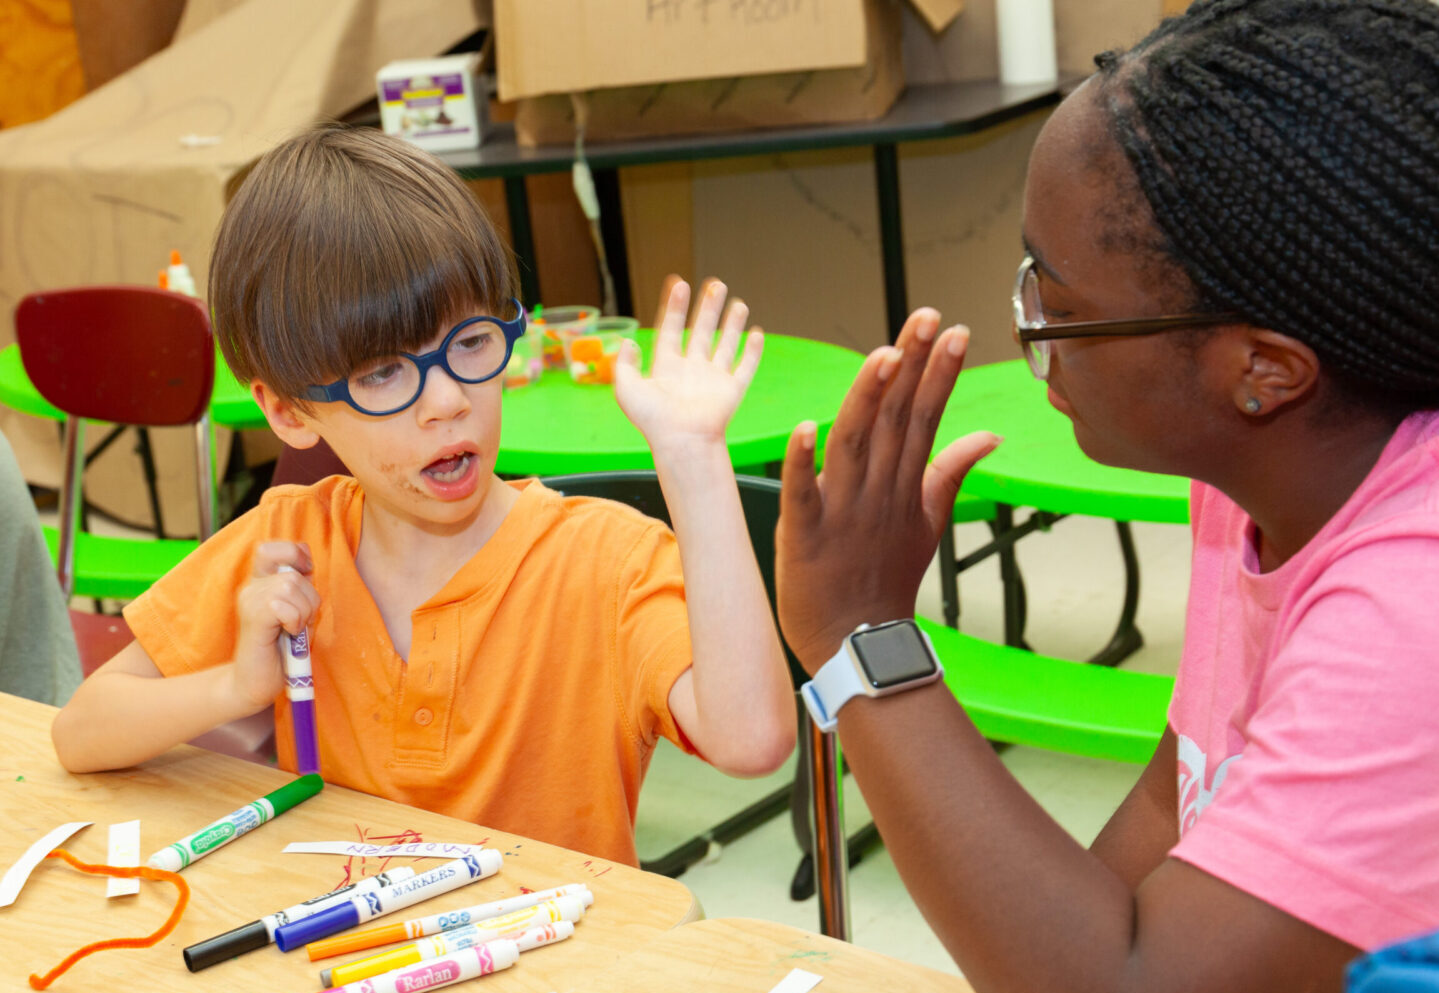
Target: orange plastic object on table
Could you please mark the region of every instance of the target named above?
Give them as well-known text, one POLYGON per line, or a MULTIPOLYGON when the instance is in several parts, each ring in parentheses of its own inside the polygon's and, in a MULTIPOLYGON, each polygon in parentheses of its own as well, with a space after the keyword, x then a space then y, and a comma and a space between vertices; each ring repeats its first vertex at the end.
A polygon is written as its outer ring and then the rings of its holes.
POLYGON ((175 906, 166 920, 156 931, 147 936, 106 939, 89 944, 71 953, 58 965, 42 976, 35 974, 29 975, 29 985, 36 990, 44 990, 80 960, 96 952, 116 948, 143 948, 153 946, 169 935, 177 925, 189 901, 190 887, 177 873, 147 866, 121 867, 81 862, 65 849, 56 849, 47 854, 45 858, 60 858, 81 872, 123 878, 141 878, 172 883, 177 887, 178 897, 175 906))

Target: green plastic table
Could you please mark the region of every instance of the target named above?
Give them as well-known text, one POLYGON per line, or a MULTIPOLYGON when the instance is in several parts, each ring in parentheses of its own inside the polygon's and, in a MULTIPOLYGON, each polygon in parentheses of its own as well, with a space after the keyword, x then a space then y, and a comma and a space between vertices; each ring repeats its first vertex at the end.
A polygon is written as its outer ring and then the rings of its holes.
POLYGON ((958 625, 957 574, 990 554, 999 554, 1005 593, 1005 643, 1023 647, 1024 595, 1014 558, 1013 542, 1070 514, 1115 519, 1127 576, 1125 604, 1113 640, 1091 660, 1113 665, 1141 645, 1142 639, 1134 625, 1138 594, 1138 566, 1129 527, 1131 521, 1187 523, 1189 481, 1183 478, 1104 466, 1089 459, 1076 444, 1071 422, 1048 403, 1044 384, 1035 379, 1022 359, 972 368, 962 372, 936 434, 936 451, 967 432, 983 429, 994 431, 1006 440, 970 472, 964 482, 963 493, 996 501, 995 540, 970 554, 957 559, 950 535, 941 547, 941 580, 946 624, 958 625), (1013 507, 1031 507, 1035 511, 1024 523, 1014 524, 1013 507))
POLYGON ((1004 442, 967 475, 963 491, 1014 506, 1031 507, 1057 514, 1075 514, 1133 521, 1185 523, 1189 520, 1188 479, 1101 465, 1084 454, 1075 441, 1071 422, 1047 402, 1045 384, 1034 378, 1025 361, 1018 359, 963 370, 937 430, 936 451, 968 431, 988 429, 1004 437, 1004 442))
MULTIPOLYGON (((235 429, 266 428, 266 421, 247 389, 237 381, 217 350, 216 357, 216 371, 210 407, 211 419, 216 424, 235 429)), ((64 414, 45 400, 34 387, 23 366, 18 344, 12 344, 0 349, 0 403, 21 412, 49 419, 64 421, 64 414)))
MULTIPOLYGON (((610 386, 574 384, 565 370, 550 370, 531 386, 506 391, 502 400, 501 446, 495 471, 509 475, 552 475, 591 471, 653 468, 652 459, 644 440, 619 409, 610 386)), ((766 335, 764 354, 755 378, 726 433, 733 464, 743 467, 757 467, 782 460, 790 432, 801 420, 814 419, 825 436, 864 356, 836 345, 773 333, 766 335)), ((218 355, 211 412, 214 423, 237 429, 266 427, 264 416, 218 355)), ((23 369, 17 344, 0 349, 0 402, 21 412, 62 421, 64 415, 40 396, 23 369)), ((648 363, 654 332, 643 329, 636 336, 648 363)))
MULTIPOLYGON (((501 435, 496 471, 508 475, 555 475, 606 470, 651 469, 654 463, 643 437, 620 411, 611 386, 574 384, 565 370, 550 370, 534 384, 504 392, 501 435)), ((767 332, 759 368, 725 435, 734 466, 757 467, 781 461, 792 429, 804 419, 816 421, 824 437, 864 359, 859 353, 836 345, 767 332)), ((653 342, 653 331, 642 330, 636 334, 647 364, 653 342)))

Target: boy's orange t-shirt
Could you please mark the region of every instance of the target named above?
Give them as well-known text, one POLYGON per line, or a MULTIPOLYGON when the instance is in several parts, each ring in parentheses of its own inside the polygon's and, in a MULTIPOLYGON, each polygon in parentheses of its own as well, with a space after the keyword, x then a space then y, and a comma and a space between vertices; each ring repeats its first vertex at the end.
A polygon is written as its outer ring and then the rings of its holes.
MULTIPOLYGON (((313 583, 323 599, 310 634, 322 776, 332 783, 624 863, 637 864, 633 827, 639 791, 653 748, 661 735, 692 752, 669 712, 668 692, 692 660, 677 542, 664 525, 614 501, 564 497, 533 481, 514 483, 520 496, 493 537, 440 591, 414 612, 410 659, 396 654, 377 607, 355 567, 365 496, 354 479, 336 476, 309 487, 286 486, 268 490, 258 507, 225 527, 124 610, 126 619, 140 643, 166 677, 229 662, 237 633, 236 594, 250 579, 253 550, 262 540, 306 541, 314 562, 313 583)), ((280 766, 294 770, 294 748, 284 694, 275 701, 280 766)))

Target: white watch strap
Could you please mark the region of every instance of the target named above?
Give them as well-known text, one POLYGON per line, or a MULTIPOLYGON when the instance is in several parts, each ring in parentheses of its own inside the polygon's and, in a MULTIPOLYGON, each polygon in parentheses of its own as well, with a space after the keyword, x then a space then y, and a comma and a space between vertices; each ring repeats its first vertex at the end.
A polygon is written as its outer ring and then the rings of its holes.
POLYGON ((822 666, 811 680, 801 686, 801 695, 815 725, 825 732, 833 731, 837 724, 838 712, 847 701, 857 695, 865 695, 865 690, 850 653, 847 638, 838 653, 822 666))

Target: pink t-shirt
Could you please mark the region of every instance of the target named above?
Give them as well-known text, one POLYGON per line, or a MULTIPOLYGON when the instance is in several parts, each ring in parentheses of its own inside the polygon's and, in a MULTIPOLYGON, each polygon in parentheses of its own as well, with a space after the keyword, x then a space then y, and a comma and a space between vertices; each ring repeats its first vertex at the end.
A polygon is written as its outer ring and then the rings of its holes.
POLYGON ((1269 574, 1258 572, 1254 524, 1238 506, 1213 488, 1195 483, 1192 494, 1194 552, 1183 656, 1169 717, 1178 738, 1179 842, 1171 854, 1363 950, 1439 927, 1439 412, 1423 412, 1405 419, 1364 481, 1339 511, 1297 555, 1269 574))

